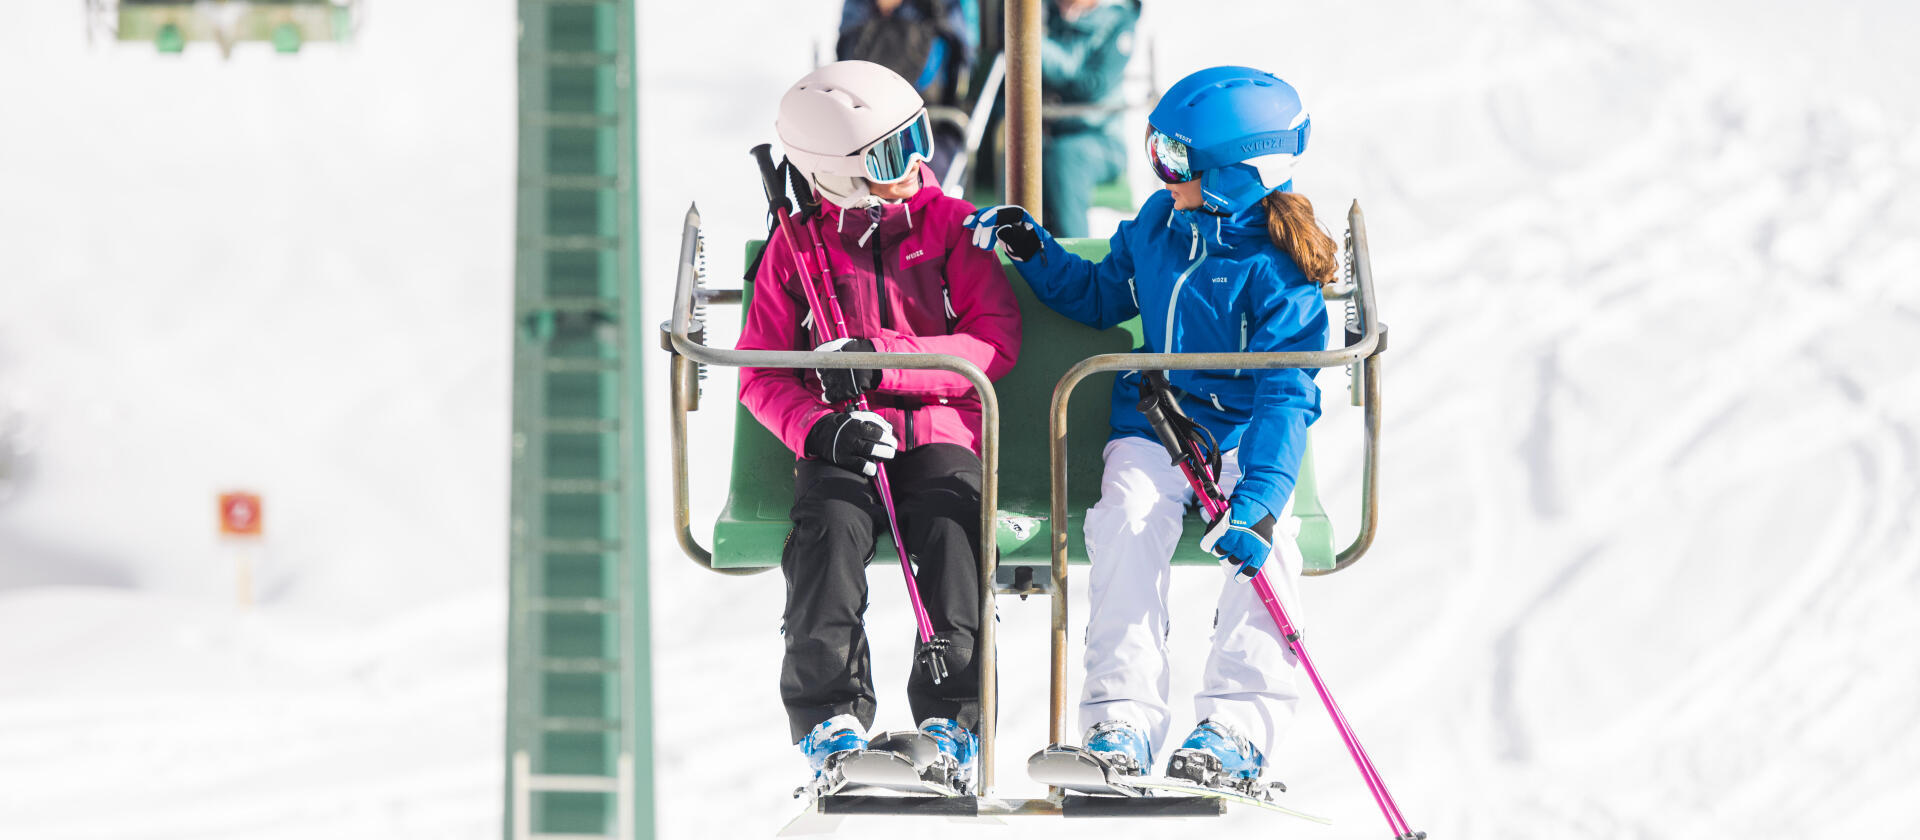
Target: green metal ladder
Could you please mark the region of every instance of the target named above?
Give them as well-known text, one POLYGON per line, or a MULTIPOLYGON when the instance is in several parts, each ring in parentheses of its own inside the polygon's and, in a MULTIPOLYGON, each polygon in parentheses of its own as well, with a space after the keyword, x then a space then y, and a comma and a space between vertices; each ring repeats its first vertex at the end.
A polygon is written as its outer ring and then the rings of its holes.
POLYGON ((650 686, 640 348, 647 335, 639 330, 634 0, 519 0, 519 163, 516 262, 506 806, 505 835, 510 840, 652 837, 653 832, 650 686))

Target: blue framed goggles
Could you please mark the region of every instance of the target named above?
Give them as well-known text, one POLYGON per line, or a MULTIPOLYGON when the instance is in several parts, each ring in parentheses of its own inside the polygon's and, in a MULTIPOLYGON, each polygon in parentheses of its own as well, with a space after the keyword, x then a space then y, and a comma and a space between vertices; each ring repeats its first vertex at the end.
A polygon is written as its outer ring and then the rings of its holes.
POLYGON ((1171 184, 1186 183, 1197 179, 1204 170, 1267 154, 1301 154, 1305 150, 1311 130, 1311 119, 1305 119, 1298 127, 1286 130, 1264 132, 1235 139, 1229 144, 1220 144, 1197 151, 1184 142, 1169 134, 1149 126, 1146 141, 1148 159, 1156 176, 1164 182, 1171 184), (1222 162, 1221 157, 1227 152, 1238 153, 1222 162))
POLYGON ((1186 144, 1161 131, 1150 127, 1146 137, 1147 157, 1155 175, 1165 183, 1173 184, 1190 182, 1200 176, 1190 165, 1190 149, 1186 144))
POLYGON ((913 173, 915 160, 931 162, 934 148, 931 125, 926 111, 922 109, 904 125, 860 151, 868 179, 878 183, 890 183, 903 180, 913 173))

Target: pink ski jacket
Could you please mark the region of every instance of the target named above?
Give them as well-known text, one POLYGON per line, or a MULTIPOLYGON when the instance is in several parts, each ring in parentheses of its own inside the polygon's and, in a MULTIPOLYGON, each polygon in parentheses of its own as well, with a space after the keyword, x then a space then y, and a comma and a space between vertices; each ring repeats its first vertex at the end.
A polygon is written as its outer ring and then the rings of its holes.
MULTIPOLYGON (((904 203, 884 205, 875 219, 867 209, 846 210, 822 200, 823 214, 808 223, 828 254, 835 289, 850 335, 871 340, 879 352, 945 353, 967 358, 996 380, 1013 368, 1020 344, 1020 318, 1014 294, 995 254, 972 246, 961 220, 975 209, 970 203, 943 195, 930 168, 921 165, 922 190, 904 203)), ((870 405, 891 423, 903 449, 933 443, 953 443, 978 453, 982 410, 969 382, 955 373, 927 370, 885 370, 876 389, 868 393, 870 405)), ((827 341, 820 322, 832 329, 830 310, 811 320, 788 239, 775 231, 754 280, 754 292, 738 349, 807 351, 827 341)), ((800 457, 808 430, 829 411, 813 370, 742 368, 740 376, 740 398, 754 416, 800 457)), ((816 293, 825 309, 824 283, 815 264, 816 293)))

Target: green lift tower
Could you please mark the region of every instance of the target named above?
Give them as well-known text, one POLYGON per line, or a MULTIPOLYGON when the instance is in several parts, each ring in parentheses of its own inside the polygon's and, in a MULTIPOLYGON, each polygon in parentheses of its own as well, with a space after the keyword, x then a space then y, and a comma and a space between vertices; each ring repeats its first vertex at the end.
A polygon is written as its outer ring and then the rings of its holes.
POLYGON ((634 0, 519 0, 519 106, 507 734, 506 837, 512 840, 567 838, 645 838, 653 835, 649 622, 640 351, 650 334, 640 329, 634 0))

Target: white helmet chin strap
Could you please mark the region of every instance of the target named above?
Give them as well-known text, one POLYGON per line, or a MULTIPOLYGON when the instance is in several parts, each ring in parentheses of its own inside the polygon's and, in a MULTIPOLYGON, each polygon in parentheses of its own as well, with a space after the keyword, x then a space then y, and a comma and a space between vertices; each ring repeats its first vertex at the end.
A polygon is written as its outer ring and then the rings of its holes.
POLYGON ((1293 179, 1292 171, 1296 156, 1291 154, 1274 154, 1247 159, 1244 163, 1251 165, 1256 169, 1264 187, 1270 190, 1278 187, 1293 179))
POLYGON ((844 209, 857 209, 884 203, 882 199, 872 194, 865 179, 821 173, 810 176, 815 186, 829 201, 844 209))

